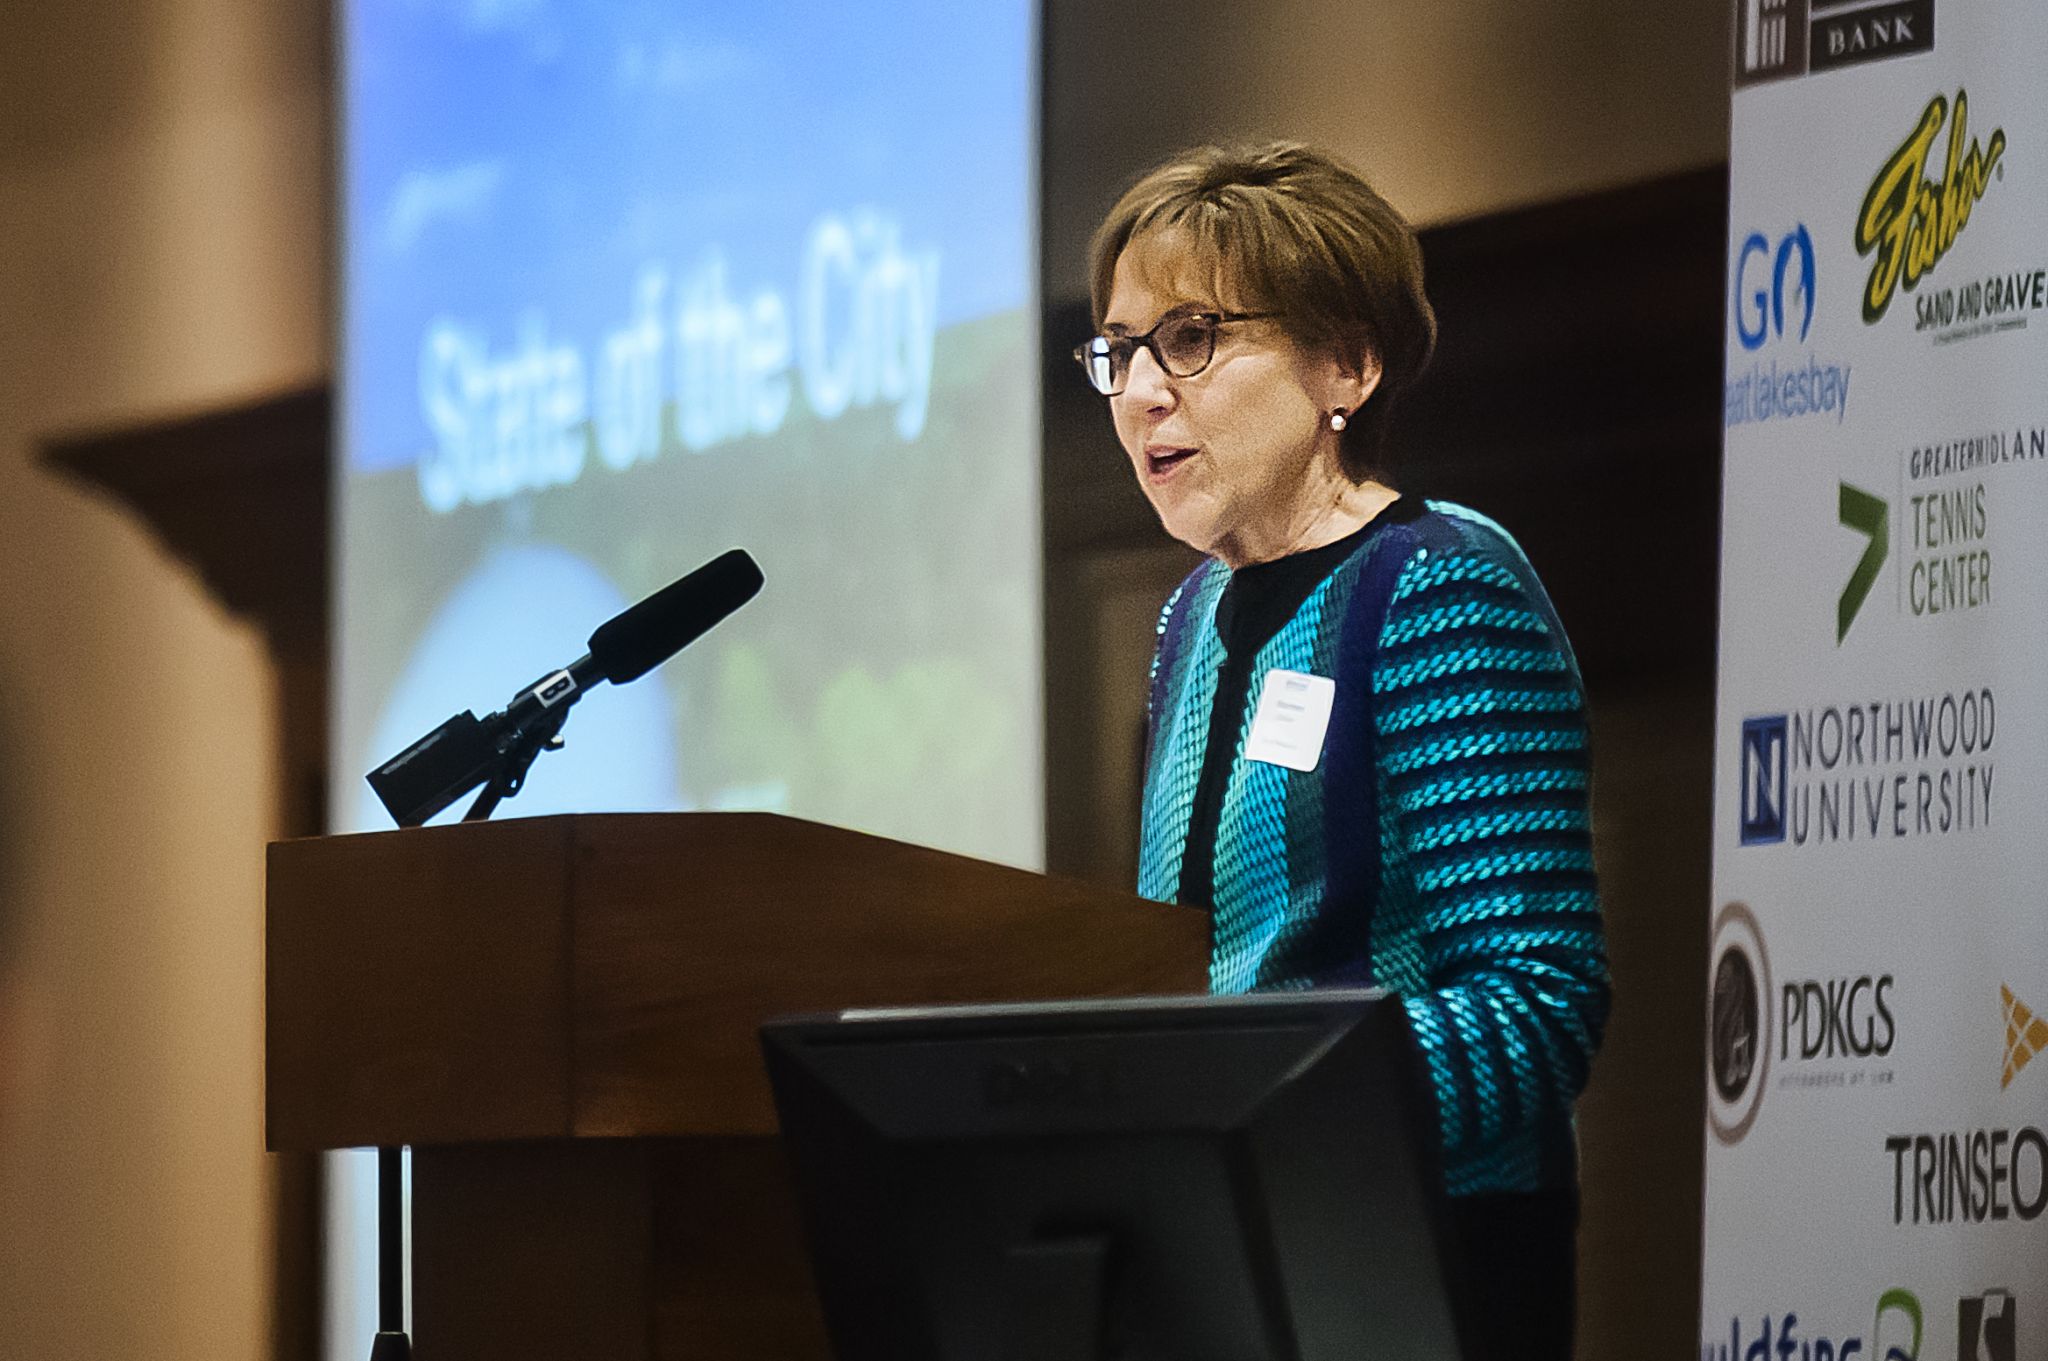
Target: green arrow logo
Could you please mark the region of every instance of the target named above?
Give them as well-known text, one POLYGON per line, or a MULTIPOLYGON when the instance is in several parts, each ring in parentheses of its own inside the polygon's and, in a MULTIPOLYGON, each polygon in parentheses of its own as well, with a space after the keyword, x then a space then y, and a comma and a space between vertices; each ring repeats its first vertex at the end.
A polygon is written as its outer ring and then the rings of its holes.
POLYGON ((1888 504, 1882 499, 1844 482, 1839 484, 1838 516, 1841 525, 1868 536, 1869 542, 1839 598, 1837 616, 1837 644, 1842 642, 1871 590, 1888 555, 1888 504))

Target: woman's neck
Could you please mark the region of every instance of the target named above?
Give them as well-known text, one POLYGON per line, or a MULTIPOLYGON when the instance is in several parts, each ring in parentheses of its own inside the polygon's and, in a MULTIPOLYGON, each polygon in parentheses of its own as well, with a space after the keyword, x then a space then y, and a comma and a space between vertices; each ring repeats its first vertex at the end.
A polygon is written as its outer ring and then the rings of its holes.
POLYGON ((1218 543, 1212 552, 1232 570, 1323 547, 1360 530, 1400 496, 1394 489, 1374 480, 1354 483, 1340 473, 1315 479, 1296 500, 1288 515, 1267 526, 1251 527, 1218 543))

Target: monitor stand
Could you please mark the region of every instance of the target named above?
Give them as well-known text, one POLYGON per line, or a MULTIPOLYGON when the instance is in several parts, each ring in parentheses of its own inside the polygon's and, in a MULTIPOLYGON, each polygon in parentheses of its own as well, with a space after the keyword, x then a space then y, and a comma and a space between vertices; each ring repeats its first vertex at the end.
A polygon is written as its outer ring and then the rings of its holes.
POLYGON ((1002 1361, 1105 1361, 1107 1283, 1111 1243, 1107 1235, 1092 1234, 1041 1238, 1011 1247, 1004 1267, 1005 1323, 1002 1361))

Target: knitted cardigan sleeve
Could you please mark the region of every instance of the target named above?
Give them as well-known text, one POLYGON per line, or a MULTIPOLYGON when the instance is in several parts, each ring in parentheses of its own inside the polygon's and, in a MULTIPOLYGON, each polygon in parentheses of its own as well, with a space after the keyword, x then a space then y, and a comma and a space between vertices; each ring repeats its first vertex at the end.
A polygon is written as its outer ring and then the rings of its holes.
POLYGON ((1609 1008, 1609 986, 1591 850, 1588 723, 1576 665, 1539 585, 1501 557, 1476 551, 1422 552, 1408 561, 1394 583, 1373 674, 1383 831, 1418 914, 1424 989, 1407 997, 1407 1008, 1435 1088, 1446 1156, 1452 1165, 1482 1158, 1503 1140, 1545 1126, 1560 1129, 1587 1077, 1609 1008))

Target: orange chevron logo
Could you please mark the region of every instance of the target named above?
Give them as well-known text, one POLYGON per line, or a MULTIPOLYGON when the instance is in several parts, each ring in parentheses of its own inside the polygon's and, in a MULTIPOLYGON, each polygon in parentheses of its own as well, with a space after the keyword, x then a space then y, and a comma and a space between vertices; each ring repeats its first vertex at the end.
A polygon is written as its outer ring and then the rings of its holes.
POLYGON ((2037 1015, 2014 995, 2010 988, 2002 984, 2001 993, 2006 1029, 2001 1089, 2008 1088, 2017 1075, 2037 1056, 2048 1052, 2048 1019, 2037 1015))

